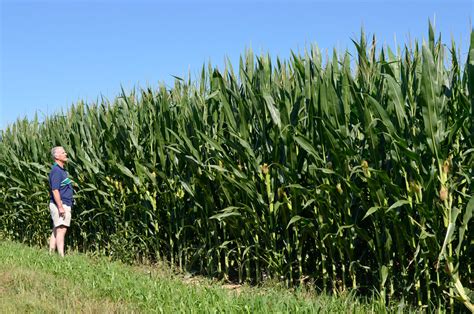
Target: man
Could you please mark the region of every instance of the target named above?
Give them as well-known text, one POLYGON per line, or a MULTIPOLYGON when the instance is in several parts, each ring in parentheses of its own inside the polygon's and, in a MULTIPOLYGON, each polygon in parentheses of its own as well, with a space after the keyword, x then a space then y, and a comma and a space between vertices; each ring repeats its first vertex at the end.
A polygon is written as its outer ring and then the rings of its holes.
POLYGON ((51 216, 53 223, 53 228, 49 243, 49 251, 51 253, 57 250, 61 257, 64 257, 64 242, 67 229, 70 225, 71 219, 71 210, 73 203, 73 192, 72 181, 68 178, 68 174, 65 170, 64 167, 68 160, 66 152, 62 146, 59 146, 52 148, 51 153, 54 163, 49 175, 50 195, 50 203, 49 205, 51 216))

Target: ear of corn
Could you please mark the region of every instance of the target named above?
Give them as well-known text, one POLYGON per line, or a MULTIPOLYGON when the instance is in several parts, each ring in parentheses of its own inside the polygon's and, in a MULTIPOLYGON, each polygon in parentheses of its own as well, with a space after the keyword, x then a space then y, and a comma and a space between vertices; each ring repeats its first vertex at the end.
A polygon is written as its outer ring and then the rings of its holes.
POLYGON ((0 231, 3 236, 33 244, 43 244, 49 232, 47 204, 48 152, 53 145, 64 145, 72 161, 68 169, 77 186, 74 220, 68 239, 70 245, 80 250, 101 252, 124 260, 141 259, 167 259, 181 266, 219 277, 256 282, 269 277, 285 280, 290 285, 310 279, 323 290, 337 292, 352 288, 364 293, 376 289, 386 301, 403 298, 421 306, 456 306, 448 295, 455 296, 469 307, 468 285, 472 285, 473 252, 472 233, 474 146, 474 32, 465 66, 459 63, 454 43, 447 54, 440 40, 435 41, 431 27, 428 42, 395 55, 389 48, 375 49, 375 38, 369 47, 364 36, 354 42, 358 56, 353 69, 349 53, 334 52, 332 59, 323 64, 320 51, 315 47, 301 54, 293 53, 290 60, 273 60, 267 55, 256 57, 249 50, 240 60, 237 77, 229 63, 224 73, 212 67, 203 68, 199 83, 177 79, 173 88, 146 89, 119 96, 111 103, 104 99, 98 104, 78 103, 66 112, 48 117, 44 122, 19 120, 0 132, 0 231))

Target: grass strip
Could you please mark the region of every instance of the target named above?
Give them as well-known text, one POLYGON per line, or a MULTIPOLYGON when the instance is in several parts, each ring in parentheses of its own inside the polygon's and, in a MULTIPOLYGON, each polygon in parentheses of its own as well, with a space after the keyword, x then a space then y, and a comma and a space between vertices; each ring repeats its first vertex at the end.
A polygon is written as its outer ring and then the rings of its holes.
POLYGON ((8 241, 0 241, 0 307, 7 312, 41 312, 45 313, 66 312, 141 312, 234 313, 287 313, 292 312, 313 313, 342 312, 361 313, 386 311, 377 302, 365 304, 348 295, 338 296, 317 295, 313 292, 305 290, 288 290, 276 284, 257 287, 227 285, 198 277, 188 277, 174 271, 171 267, 163 265, 149 266, 130 266, 101 257, 87 256, 83 254, 72 252, 63 259, 55 255, 51 256, 43 249, 34 248, 8 241))

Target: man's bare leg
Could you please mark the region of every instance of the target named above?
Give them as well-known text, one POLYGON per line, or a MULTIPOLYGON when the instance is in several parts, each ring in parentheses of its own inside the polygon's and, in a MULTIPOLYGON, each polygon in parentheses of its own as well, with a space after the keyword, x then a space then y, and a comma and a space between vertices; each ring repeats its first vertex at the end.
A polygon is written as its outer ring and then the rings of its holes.
POLYGON ((56 228, 53 228, 53 230, 50 237, 49 242, 49 253, 51 254, 55 252, 57 244, 56 246, 56 228))
POLYGON ((56 229, 56 244, 58 252, 61 257, 64 257, 64 244, 65 236, 67 229, 67 227, 63 226, 58 226, 56 229))

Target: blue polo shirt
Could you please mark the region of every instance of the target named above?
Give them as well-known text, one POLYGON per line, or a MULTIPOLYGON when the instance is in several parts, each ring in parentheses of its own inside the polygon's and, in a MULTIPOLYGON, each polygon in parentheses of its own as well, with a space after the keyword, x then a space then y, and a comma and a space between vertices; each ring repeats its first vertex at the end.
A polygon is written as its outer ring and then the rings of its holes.
POLYGON ((73 192, 72 181, 68 177, 68 173, 61 167, 56 163, 54 163, 49 175, 50 195, 50 202, 55 203, 53 195, 52 190, 59 190, 60 196, 62 203, 69 206, 73 206, 73 196, 74 190, 73 192))

